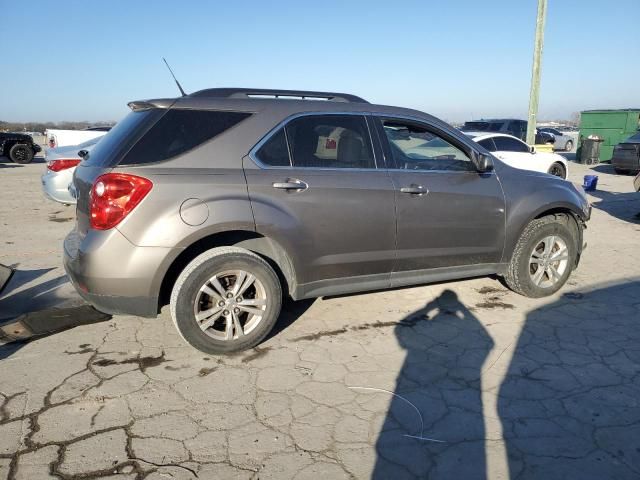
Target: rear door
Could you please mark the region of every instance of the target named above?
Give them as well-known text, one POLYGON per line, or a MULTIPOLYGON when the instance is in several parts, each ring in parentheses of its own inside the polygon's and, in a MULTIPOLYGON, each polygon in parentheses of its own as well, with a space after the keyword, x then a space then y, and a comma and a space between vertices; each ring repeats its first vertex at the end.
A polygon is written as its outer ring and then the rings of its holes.
POLYGON ((332 288, 342 291, 349 290, 350 280, 343 280, 343 286, 336 280, 358 277, 359 289, 388 287, 395 256, 395 213, 393 184, 378 155, 374 153, 368 123, 363 114, 317 114, 298 116, 272 132, 256 146, 244 161, 245 170, 257 231, 277 241, 290 257, 303 290, 299 296, 310 296, 330 293, 332 288))
POLYGON ((407 272, 428 270, 444 267, 474 266, 499 263, 501 259, 504 240, 505 209, 503 192, 495 172, 480 174, 461 146, 452 136, 432 125, 416 121, 388 117, 378 119, 378 131, 382 141, 385 157, 394 164, 390 172, 395 188, 397 211, 397 261, 394 276, 407 276, 407 272))

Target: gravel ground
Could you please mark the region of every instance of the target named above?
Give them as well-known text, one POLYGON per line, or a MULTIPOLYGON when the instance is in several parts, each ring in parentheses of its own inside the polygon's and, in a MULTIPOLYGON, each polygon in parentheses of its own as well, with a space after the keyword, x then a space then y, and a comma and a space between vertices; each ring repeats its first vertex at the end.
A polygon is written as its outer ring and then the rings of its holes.
POLYGON ((599 175, 599 189, 591 198, 595 209, 585 237, 589 245, 579 268, 557 296, 530 300, 506 290, 497 280, 485 278, 287 304, 276 334, 257 348, 236 356, 206 356, 185 345, 177 335, 166 310, 155 320, 122 315, 96 324, 70 287, 61 268, 61 241, 73 225, 74 210, 45 200, 39 188, 43 162, 19 166, 0 160, 0 262, 19 269, 0 301, 0 319, 38 310, 28 318, 44 327, 61 320, 60 306, 67 317, 85 325, 27 342, 0 345, 0 478, 157 478, 200 479, 485 478, 497 479, 634 478, 640 477, 640 259, 638 254, 640 194, 632 192, 632 178, 614 175, 608 164, 590 168, 572 163, 571 178, 576 182, 589 172, 599 175))

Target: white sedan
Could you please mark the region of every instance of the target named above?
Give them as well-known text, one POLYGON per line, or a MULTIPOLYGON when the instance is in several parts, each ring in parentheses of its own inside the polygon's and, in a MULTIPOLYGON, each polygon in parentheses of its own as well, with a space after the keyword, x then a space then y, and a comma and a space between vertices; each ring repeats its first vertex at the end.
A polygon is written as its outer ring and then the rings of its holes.
POLYGON ((556 153, 536 152, 535 148, 528 145, 519 139, 510 135, 494 133, 470 132, 463 132, 490 152, 499 159, 510 166, 521 169, 529 170, 551 174, 566 179, 568 175, 568 162, 564 157, 556 153))

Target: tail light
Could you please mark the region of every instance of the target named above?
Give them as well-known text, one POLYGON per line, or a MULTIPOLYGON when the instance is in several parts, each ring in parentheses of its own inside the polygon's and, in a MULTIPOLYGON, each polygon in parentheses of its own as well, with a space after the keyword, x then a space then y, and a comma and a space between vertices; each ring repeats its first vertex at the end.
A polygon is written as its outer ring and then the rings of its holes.
POLYGON ((49 161, 47 164, 47 169, 56 172, 67 169, 75 167, 80 163, 81 159, 59 159, 57 160, 49 161))
POLYGON ((145 178, 133 175, 117 173, 108 173, 97 178, 92 187, 90 195, 90 224, 92 229, 105 230, 112 228, 118 224, 139 204, 152 188, 153 183, 145 178))

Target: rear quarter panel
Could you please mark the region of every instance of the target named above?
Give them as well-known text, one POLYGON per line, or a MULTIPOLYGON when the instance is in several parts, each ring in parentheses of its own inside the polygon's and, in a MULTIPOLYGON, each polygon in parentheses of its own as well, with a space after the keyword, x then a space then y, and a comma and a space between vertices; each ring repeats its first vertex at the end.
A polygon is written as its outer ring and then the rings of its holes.
POLYGON ((172 247, 185 248, 200 238, 222 231, 239 230, 255 231, 255 225, 248 197, 244 175, 242 169, 168 169, 148 167, 132 168, 115 168, 114 171, 124 172, 145 177, 153 182, 152 190, 135 209, 117 227, 125 237, 135 245, 150 247, 172 247), (192 224, 186 223, 180 211, 183 204, 190 199, 197 199, 198 216, 205 217, 192 224))

